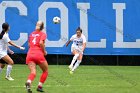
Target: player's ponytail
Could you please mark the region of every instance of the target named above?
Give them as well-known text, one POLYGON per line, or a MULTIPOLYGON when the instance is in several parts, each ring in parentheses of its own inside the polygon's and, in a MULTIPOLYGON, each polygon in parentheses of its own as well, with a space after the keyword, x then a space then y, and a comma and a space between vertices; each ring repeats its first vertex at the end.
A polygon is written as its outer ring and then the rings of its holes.
POLYGON ((3 29, 2 32, 0 34, 0 39, 2 39, 4 34, 5 34, 5 31, 3 29))
POLYGON ((3 23, 2 26, 2 32, 0 34, 0 39, 2 39, 5 33, 9 28, 9 24, 7 23, 3 23))
POLYGON ((43 30, 44 28, 44 24, 43 21, 41 27, 40 25, 40 30, 43 30))
POLYGON ((79 26, 76 30, 76 31, 80 31, 82 34, 82 30, 79 26))

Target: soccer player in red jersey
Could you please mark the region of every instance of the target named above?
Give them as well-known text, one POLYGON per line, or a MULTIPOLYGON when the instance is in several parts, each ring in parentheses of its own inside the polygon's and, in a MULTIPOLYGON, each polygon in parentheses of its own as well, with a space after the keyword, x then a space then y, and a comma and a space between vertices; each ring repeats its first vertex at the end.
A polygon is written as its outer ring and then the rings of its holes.
POLYGON ((28 64, 28 67, 30 71, 30 73, 28 77, 27 81, 25 85, 26 85, 26 88, 28 93, 32 93, 31 88, 31 84, 34 79, 36 75, 36 65, 40 65, 38 66, 40 67, 42 71, 42 75, 41 75, 39 83, 37 89, 37 91, 42 92, 44 92, 42 88, 43 83, 45 82, 48 75, 48 64, 44 56, 48 54, 47 53, 45 49, 45 44, 46 34, 41 31, 44 29, 44 23, 42 21, 38 21, 36 25, 36 30, 31 33, 29 37, 28 44, 29 44, 29 48, 26 59, 26 64, 28 64))

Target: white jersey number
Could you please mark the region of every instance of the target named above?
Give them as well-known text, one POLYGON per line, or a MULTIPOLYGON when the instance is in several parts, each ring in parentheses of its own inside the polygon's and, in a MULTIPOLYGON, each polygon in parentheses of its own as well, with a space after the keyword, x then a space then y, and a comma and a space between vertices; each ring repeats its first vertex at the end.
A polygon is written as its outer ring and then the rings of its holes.
POLYGON ((36 37, 34 37, 34 39, 32 41, 33 44, 36 44, 36 37))

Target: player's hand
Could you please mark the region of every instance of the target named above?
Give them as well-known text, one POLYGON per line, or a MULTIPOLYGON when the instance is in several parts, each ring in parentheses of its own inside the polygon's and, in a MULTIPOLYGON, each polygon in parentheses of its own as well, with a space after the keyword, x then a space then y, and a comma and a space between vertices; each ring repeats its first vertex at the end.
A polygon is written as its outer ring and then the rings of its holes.
POLYGON ((11 50, 9 50, 9 52, 11 55, 15 53, 11 50))
POLYGON ((69 44, 66 44, 66 48, 68 45, 69 44))
POLYGON ((25 50, 25 47, 20 47, 20 50, 25 50))
POLYGON ((71 41, 70 39, 67 43, 66 41, 66 48, 68 46, 71 41))

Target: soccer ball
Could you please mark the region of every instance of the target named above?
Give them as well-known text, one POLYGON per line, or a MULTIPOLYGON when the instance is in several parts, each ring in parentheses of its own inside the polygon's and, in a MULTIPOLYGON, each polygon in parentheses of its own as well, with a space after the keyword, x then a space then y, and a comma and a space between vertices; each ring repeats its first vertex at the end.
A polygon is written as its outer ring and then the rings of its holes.
POLYGON ((56 17, 53 18, 54 25, 55 24, 61 23, 60 22, 60 18, 56 16, 56 17))

